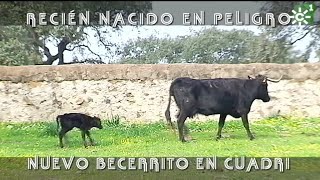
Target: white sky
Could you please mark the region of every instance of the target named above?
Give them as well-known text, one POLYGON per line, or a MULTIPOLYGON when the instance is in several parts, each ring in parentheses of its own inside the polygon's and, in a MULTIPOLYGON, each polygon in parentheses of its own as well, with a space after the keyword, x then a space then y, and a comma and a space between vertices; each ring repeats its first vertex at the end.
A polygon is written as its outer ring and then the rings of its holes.
MULTIPOLYGON (((143 26, 138 28, 131 26, 126 26, 122 28, 122 32, 118 34, 119 33, 110 33, 110 41, 119 44, 124 44, 129 40, 133 40, 139 38, 146 38, 152 35, 160 38, 169 37, 173 38, 178 36, 189 35, 193 31, 198 31, 204 28, 208 28, 212 26, 186 26, 181 25, 177 26, 143 26)), ((214 26, 220 29, 226 30, 237 29, 244 29, 253 31, 255 34, 259 34, 260 31, 257 26, 214 26)), ((98 46, 96 38, 94 38, 92 32, 87 32, 90 36, 89 40, 90 42, 90 47, 92 51, 98 54, 102 54, 105 51, 103 46, 102 48, 98 46)), ((306 36, 303 40, 299 41, 294 45, 294 49, 300 50, 304 51, 304 50, 311 38, 310 36, 306 36)), ((66 62, 72 61, 73 57, 73 53, 79 52, 76 50, 72 52, 68 51, 64 51, 64 58, 66 62)), ((57 54, 57 48, 52 44, 46 44, 50 50, 52 54, 57 54)), ((309 60, 311 62, 315 62, 317 61, 315 52, 313 52, 309 60)), ((96 57, 94 56, 83 55, 80 56, 84 58, 89 57, 96 57)), ((104 59, 103 62, 108 62, 108 59, 104 59)), ((57 64, 57 60, 56 62, 53 64, 57 64)))

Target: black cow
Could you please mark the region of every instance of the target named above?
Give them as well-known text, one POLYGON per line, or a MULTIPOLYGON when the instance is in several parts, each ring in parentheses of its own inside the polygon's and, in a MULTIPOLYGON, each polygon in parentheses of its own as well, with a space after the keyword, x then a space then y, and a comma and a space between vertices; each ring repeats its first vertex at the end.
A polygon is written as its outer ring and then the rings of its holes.
POLYGON ((89 130, 94 127, 101 129, 103 128, 101 124, 101 119, 97 117, 92 117, 85 114, 79 113, 67 113, 62 115, 58 115, 56 118, 57 126, 58 131, 59 129, 59 124, 61 125, 61 129, 59 133, 59 137, 60 147, 63 148, 62 138, 63 138, 66 133, 74 128, 79 128, 81 131, 81 133, 83 141, 85 147, 87 147, 87 145, 85 139, 85 135, 87 135, 92 146, 94 143, 92 138, 91 138, 89 130))
POLYGON ((278 82, 281 80, 282 76, 277 80, 273 80, 262 75, 258 75, 255 77, 248 76, 248 79, 232 78, 199 79, 194 79, 186 77, 181 77, 174 80, 171 84, 169 92, 169 100, 165 115, 168 123, 173 129, 174 127, 171 121, 170 110, 171 96, 173 96, 179 110, 177 117, 177 121, 179 133, 179 138, 182 142, 186 141, 182 132, 187 129, 184 124, 187 117, 192 118, 197 114, 201 114, 207 116, 216 114, 220 114, 219 121, 219 127, 216 140, 221 139, 221 131, 224 125, 227 115, 230 115, 235 118, 241 118, 250 140, 255 139, 249 129, 248 116, 252 104, 255 99, 259 99, 265 102, 271 101, 270 100, 267 87, 268 86, 267 81, 278 82))

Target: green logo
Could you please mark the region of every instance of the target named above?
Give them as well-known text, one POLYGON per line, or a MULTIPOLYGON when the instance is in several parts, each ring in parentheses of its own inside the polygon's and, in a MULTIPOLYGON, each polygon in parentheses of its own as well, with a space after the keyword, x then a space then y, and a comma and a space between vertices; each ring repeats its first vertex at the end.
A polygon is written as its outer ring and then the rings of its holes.
POLYGON ((292 24, 297 24, 302 25, 302 23, 306 25, 313 25, 314 23, 314 17, 316 10, 317 7, 312 3, 303 3, 305 4, 297 5, 296 5, 292 11, 293 15, 294 16, 290 16, 291 19, 293 19, 292 24))

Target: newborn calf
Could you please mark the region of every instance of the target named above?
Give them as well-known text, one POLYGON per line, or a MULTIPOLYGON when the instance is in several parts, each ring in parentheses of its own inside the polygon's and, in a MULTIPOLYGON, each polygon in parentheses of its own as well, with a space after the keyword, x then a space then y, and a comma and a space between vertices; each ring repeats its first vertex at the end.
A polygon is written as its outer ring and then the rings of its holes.
POLYGON ((85 135, 87 135, 92 146, 94 143, 92 138, 91 138, 89 130, 94 127, 101 129, 103 128, 101 124, 101 119, 97 117, 92 117, 85 114, 79 113, 67 113, 62 115, 58 115, 56 118, 57 126, 58 131, 59 129, 59 124, 60 122, 61 129, 59 133, 59 137, 60 147, 63 148, 64 146, 62 140, 66 133, 74 128, 79 128, 81 131, 81 133, 83 141, 85 147, 87 147, 87 144, 85 140, 85 135))

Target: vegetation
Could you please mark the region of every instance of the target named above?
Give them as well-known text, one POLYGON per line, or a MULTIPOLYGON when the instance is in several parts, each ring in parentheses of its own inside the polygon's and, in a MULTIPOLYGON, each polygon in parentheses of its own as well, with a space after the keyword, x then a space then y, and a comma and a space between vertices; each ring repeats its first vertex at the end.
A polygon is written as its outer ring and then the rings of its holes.
MULTIPOLYGON (((277 39, 280 40, 284 40, 288 42, 288 44, 292 45, 296 43, 299 43, 299 41, 305 38, 308 34, 312 36, 311 37, 315 38, 310 42, 309 47, 319 48, 320 46, 319 40, 320 36, 320 26, 320 22, 319 18, 317 22, 316 20, 313 25, 310 25, 302 26, 302 28, 298 26, 293 25, 289 26, 276 26, 276 28, 268 28, 264 27, 268 31, 277 39)), ((276 19, 280 13, 286 13, 291 14, 293 9, 298 5, 300 5, 304 3, 312 3, 315 7, 312 9, 320 8, 320 4, 319 1, 274 1, 270 2, 260 2, 264 5, 261 9, 262 12, 270 12, 276 14, 276 19)))
MULTIPOLYGON (((75 2, 24 2, 12 1, 12 2, 0 2, 1 25, 7 25, 0 27, 0 65, 15 66, 22 65, 45 64, 49 65, 58 59, 58 64, 65 64, 64 55, 65 50, 74 52, 73 58, 71 63, 105 63, 104 59, 112 59, 113 57, 121 55, 122 59, 120 61, 111 63, 178 63, 182 62, 193 63, 248 63, 255 62, 266 63, 270 62, 275 63, 284 63, 307 62, 311 52, 315 51, 319 58, 320 50, 319 38, 320 40, 319 22, 311 26, 298 26, 294 25, 284 26, 279 26, 272 28, 261 26, 262 34, 258 36, 249 31, 239 30, 235 30, 230 32, 220 31, 214 28, 200 32, 192 36, 180 37, 173 39, 159 39, 153 36, 128 43, 123 47, 110 41, 110 33, 121 33, 121 25, 114 28, 110 26, 96 26, 94 23, 89 26, 40 26, 33 28, 25 25, 25 12, 45 12, 49 13, 56 12, 62 12, 67 13, 73 10, 76 12, 84 12, 87 10, 91 12, 99 12, 107 10, 111 10, 111 16, 121 11, 125 19, 130 12, 150 12, 153 4, 149 1, 139 1, 123 2, 117 1, 96 3, 91 1, 75 2), (293 45, 299 43, 309 34, 313 39, 310 43, 305 52, 296 52, 292 50, 293 45), (97 52, 93 50, 88 40, 89 40, 95 39, 102 51, 97 52), (49 47, 48 43, 53 43, 55 47, 49 47), (47 58, 44 62, 43 57, 47 58)), ((263 6, 261 12, 287 12, 291 14, 291 10, 298 4, 305 2, 313 2, 319 9, 320 5, 317 1, 274 1, 270 2, 261 2, 263 6)), ((97 22, 98 18, 94 18, 91 22, 97 22)))
MULTIPOLYGON (((312 39, 309 43, 307 49, 303 54, 304 59, 308 59, 310 56, 310 52, 314 50, 316 53, 318 58, 320 58, 319 54, 320 52, 320 18, 314 20, 314 24, 312 25, 296 26, 298 25, 280 26, 276 26, 275 28, 267 27, 261 27, 265 32, 269 33, 271 37, 277 41, 285 42, 289 46, 296 44, 298 44, 309 35, 312 39)), ((314 5, 313 9, 320 9, 320 2, 318 1, 272 1, 267 2, 261 2, 263 6, 261 9, 261 12, 270 12, 276 14, 276 19, 280 13, 286 13, 291 14, 292 9, 296 9, 297 5, 300 5, 304 3, 311 3, 314 5)))
POLYGON ((55 123, 8 124, 4 123, 0 125, 0 156, 7 157, 30 157, 38 155, 41 156, 67 156, 96 157, 100 156, 115 157, 179 157, 199 157, 203 156, 208 157, 215 155, 222 157, 230 156, 265 157, 319 157, 320 153, 320 123, 320 119, 316 118, 302 119, 290 117, 273 117, 252 123, 251 127, 256 136, 255 141, 250 141, 247 137, 241 121, 235 121, 227 122, 223 132, 224 138, 218 142, 214 140, 217 128, 217 122, 211 122, 197 123, 190 121, 188 122, 191 135, 195 140, 184 144, 178 141, 177 135, 170 131, 166 125, 162 123, 148 124, 132 124, 130 125, 120 122, 118 118, 104 121, 104 129, 100 130, 93 130, 92 134, 98 145, 84 149, 80 133, 77 129, 68 133, 68 143, 64 149, 59 148, 55 123))
POLYGON ((92 54, 94 58, 85 60, 91 63, 102 63, 102 55, 92 51, 88 42, 89 36, 87 32, 91 30, 94 34, 99 45, 108 53, 113 44, 109 43, 108 37, 110 32, 121 29, 119 26, 114 27, 103 27, 97 26, 98 17, 91 13, 90 20, 92 24, 88 26, 62 26, 64 25, 54 26, 50 25, 46 26, 38 26, 34 28, 26 24, 26 12, 32 12, 36 14, 45 12, 49 14, 54 13, 58 13, 60 19, 62 12, 67 14, 72 11, 75 13, 88 11, 92 13, 98 12, 105 13, 106 10, 112 10, 109 15, 112 17, 117 13, 121 11, 125 19, 131 12, 141 13, 151 11, 151 2, 147 1, 109 1, 97 3, 93 1, 71 2, 33 2, 5 1, 0 3, 0 13, 1 17, 0 24, 0 44, 2 45, 0 49, 0 64, 5 65, 18 65, 41 64, 51 65, 55 60, 59 60, 59 64, 65 64, 63 52, 76 50, 80 53, 87 49, 92 54), (53 43, 56 47, 50 49, 47 45, 48 42, 53 43), (47 57, 45 61, 41 60, 43 56, 47 57), (51 53, 54 51, 58 52, 55 54, 51 53))
POLYGON ((276 116, 252 123, 251 127, 256 136, 254 141, 249 141, 240 120, 227 122, 223 134, 224 138, 219 141, 213 140, 217 127, 217 122, 208 122, 198 123, 189 121, 188 125, 194 140, 187 143, 181 143, 173 133, 167 127, 164 123, 144 124, 125 124, 116 118, 104 121, 104 129, 91 132, 98 145, 84 148, 81 139, 80 132, 76 130, 70 131, 68 147, 61 149, 58 145, 58 138, 56 134, 56 124, 51 122, 19 124, 7 123, 0 124, 0 164, 2 164, 0 174, 5 179, 32 178, 60 179, 99 178, 106 177, 113 178, 157 178, 180 177, 175 179, 213 178, 222 179, 255 179, 263 177, 271 179, 317 179, 319 175, 319 160, 314 157, 320 157, 320 118, 309 118, 305 119, 289 117, 276 116), (183 171, 176 170, 160 170, 161 173, 151 172, 146 173, 141 170, 134 171, 106 170, 96 170, 94 157, 194 157, 213 157, 218 156, 218 170, 196 170, 195 163, 192 159, 188 169, 183 171), (281 174, 278 170, 261 171, 253 170, 249 173, 242 171, 230 171, 223 168, 224 157, 240 157, 238 156, 253 157, 291 157, 290 164, 290 169, 281 174), (89 157, 90 166, 85 170, 79 170, 73 165, 69 171, 56 170, 27 170, 26 158, 15 158, 19 157, 35 157, 33 156, 50 157, 89 157), (296 157, 313 157, 296 159, 296 157))
POLYGON ((286 45, 285 42, 273 40, 269 38, 267 33, 256 35, 253 32, 245 30, 233 30, 229 31, 219 30, 215 28, 209 28, 192 35, 180 37, 173 39, 170 38, 160 39, 153 36, 145 39, 140 39, 136 41, 130 41, 123 49, 122 57, 120 63, 129 63, 140 64, 149 63, 153 64, 162 63, 208 63, 227 64, 250 63, 254 63, 258 62, 263 63, 291 63, 305 61, 302 58, 297 56, 297 52, 293 51, 291 46, 286 45))

